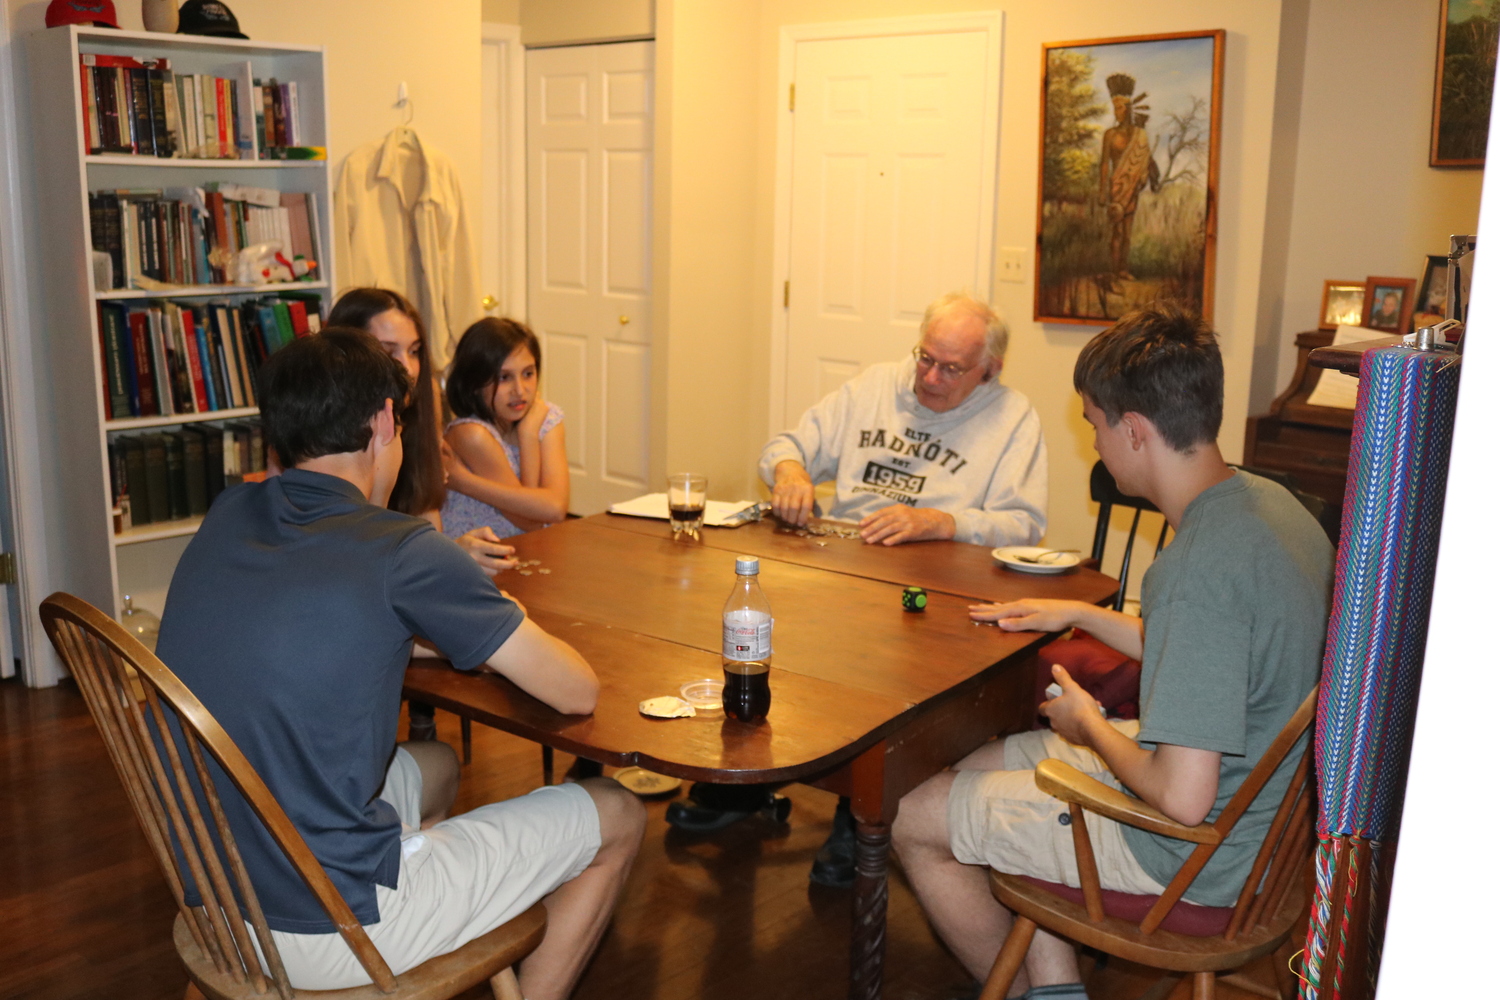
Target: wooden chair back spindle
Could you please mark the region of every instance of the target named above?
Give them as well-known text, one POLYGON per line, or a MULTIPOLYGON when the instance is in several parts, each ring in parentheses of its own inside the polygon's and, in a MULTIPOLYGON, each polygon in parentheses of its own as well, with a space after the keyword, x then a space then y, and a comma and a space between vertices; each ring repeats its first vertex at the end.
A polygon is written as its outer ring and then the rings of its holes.
POLYGON ((53 594, 39 609, 45 628, 81 690, 194 943, 220 972, 264 995, 272 983, 282 1000, 293 1000, 293 991, 226 817, 207 761, 210 756, 232 781, 312 891, 378 989, 388 994, 396 989, 396 978, 272 794, 227 734, 179 679, 121 626, 85 602, 68 594, 53 594), (247 917, 272 975, 268 982, 245 924, 247 917), (133 694, 128 668, 133 668, 144 692, 144 703, 133 694), (179 858, 200 900, 192 906, 179 858), (169 725, 168 709, 177 726, 169 725))

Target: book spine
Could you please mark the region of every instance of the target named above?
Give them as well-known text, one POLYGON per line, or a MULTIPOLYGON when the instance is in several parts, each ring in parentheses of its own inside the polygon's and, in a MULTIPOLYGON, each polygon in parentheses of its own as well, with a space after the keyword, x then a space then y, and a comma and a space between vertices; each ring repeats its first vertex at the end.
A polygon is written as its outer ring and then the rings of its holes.
POLYGON ((121 71, 128 75, 128 98, 131 111, 132 141, 132 151, 139 155, 154 155, 153 120, 150 96, 150 86, 145 69, 132 68, 121 71))
POLYGON ((99 307, 100 325, 103 332, 106 357, 106 369, 109 386, 111 419, 119 419, 132 416, 127 367, 129 350, 124 334, 123 310, 119 305, 101 303, 99 307))
POLYGON ((162 70, 162 80, 169 151, 168 155, 179 158, 185 155, 184 151, 185 147, 180 91, 176 74, 169 70, 162 70))
POLYGON ((80 90, 82 106, 82 118, 84 130, 84 154, 93 154, 99 146, 99 131, 96 100, 93 87, 92 68, 80 62, 80 90))
POLYGON ((223 433, 214 428, 206 428, 204 433, 205 455, 205 473, 208 503, 211 505, 213 501, 225 487, 223 433))
POLYGON ((186 483, 188 514, 194 516, 205 514, 208 507, 205 444, 204 434, 199 428, 184 428, 182 432, 184 444, 184 475, 186 483))
POLYGON ((111 369, 107 341, 107 334, 104 324, 102 314, 98 318, 97 328, 100 357, 101 388, 105 417, 106 421, 114 419, 113 400, 110 383, 111 377, 111 369))
POLYGON ((228 316, 228 308, 218 305, 213 310, 218 343, 223 365, 224 379, 227 389, 226 395, 233 407, 240 408, 246 405, 243 394, 233 337, 233 329, 228 316))
POLYGON ((214 380, 214 364, 212 352, 209 346, 209 338, 207 312, 194 310, 195 333, 200 363, 201 379, 208 402, 208 411, 215 411, 225 408, 221 404, 214 380))
POLYGON ((254 357, 252 348, 247 344, 240 309, 230 308, 227 313, 232 329, 236 360, 244 405, 250 407, 257 406, 255 391, 255 375, 251 364, 254 357))
POLYGON ((148 69, 153 119, 153 139, 155 156, 170 157, 172 153, 172 143, 167 104, 167 87, 163 69, 148 69))
POLYGON ((234 407, 232 396, 228 393, 225 375, 224 358, 220 333, 213 310, 205 310, 205 325, 208 336, 209 361, 208 370, 212 381, 213 393, 217 402, 216 409, 229 409, 234 407))
POLYGON ((191 309, 183 309, 181 314, 187 371, 190 378, 195 410, 201 413, 211 411, 204 381, 201 355, 199 348, 198 332, 195 326, 194 315, 191 309))
POLYGON ((156 403, 153 373, 151 367, 151 353, 146 334, 146 315, 139 311, 131 311, 127 316, 131 334, 132 354, 135 364, 133 375, 135 394, 139 401, 139 408, 132 408, 136 415, 145 416, 161 415, 156 403))
POLYGON ((290 81, 286 84, 287 94, 287 108, 286 119, 288 140, 286 145, 291 146, 302 145, 302 130, 300 126, 300 112, 297 85, 296 81, 290 81))
POLYGON ((145 475, 152 523, 162 522, 170 519, 170 496, 166 462, 166 442, 164 436, 160 433, 143 435, 143 443, 145 455, 145 475))
POLYGON ((152 356, 152 365, 154 380, 153 388, 158 402, 158 408, 161 415, 166 416, 173 415, 176 411, 172 394, 172 379, 165 335, 162 325, 162 313, 160 307, 152 306, 147 309, 146 333, 152 356))
POLYGON ((145 461, 145 450, 139 436, 126 436, 118 439, 117 446, 123 450, 126 470, 126 496, 130 509, 130 520, 133 525, 144 525, 152 522, 148 483, 145 461))
POLYGON ((231 125, 228 94, 226 88, 227 80, 214 77, 216 127, 219 158, 231 158, 232 141, 230 134, 231 125))

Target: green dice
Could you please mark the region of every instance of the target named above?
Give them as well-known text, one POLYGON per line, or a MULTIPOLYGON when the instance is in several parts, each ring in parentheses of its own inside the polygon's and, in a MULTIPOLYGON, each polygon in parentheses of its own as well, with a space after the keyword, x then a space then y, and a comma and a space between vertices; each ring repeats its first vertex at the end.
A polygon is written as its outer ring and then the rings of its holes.
POLYGON ((924 612, 928 602, 928 595, 924 588, 914 586, 907 586, 902 593, 902 606, 906 612, 924 612))

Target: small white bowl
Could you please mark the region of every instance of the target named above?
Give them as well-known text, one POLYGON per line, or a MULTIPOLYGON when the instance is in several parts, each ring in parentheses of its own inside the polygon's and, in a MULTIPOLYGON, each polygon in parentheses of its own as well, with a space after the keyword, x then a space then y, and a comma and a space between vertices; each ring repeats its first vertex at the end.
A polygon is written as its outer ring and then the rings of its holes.
POLYGON ((723 684, 721 680, 705 678, 683 684, 680 689, 681 697, 691 705, 701 714, 722 711, 722 698, 723 684))

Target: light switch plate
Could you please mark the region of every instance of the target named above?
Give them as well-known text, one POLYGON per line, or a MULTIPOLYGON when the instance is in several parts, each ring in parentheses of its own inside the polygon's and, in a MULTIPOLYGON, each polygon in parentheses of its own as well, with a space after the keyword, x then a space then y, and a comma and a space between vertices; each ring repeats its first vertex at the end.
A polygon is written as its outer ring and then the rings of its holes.
POLYGON ((1007 282, 1024 283, 1027 275, 1028 253, 1025 248, 999 248, 999 280, 1007 282))

